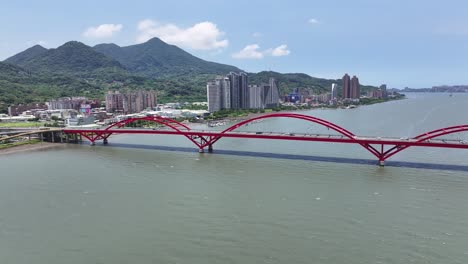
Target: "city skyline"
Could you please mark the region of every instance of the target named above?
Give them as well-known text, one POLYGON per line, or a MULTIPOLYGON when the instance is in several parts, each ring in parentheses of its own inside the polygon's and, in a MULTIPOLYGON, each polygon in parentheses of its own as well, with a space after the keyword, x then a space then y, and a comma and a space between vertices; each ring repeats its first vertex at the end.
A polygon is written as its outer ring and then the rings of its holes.
POLYGON ((254 85, 249 85, 247 73, 242 72, 239 73, 231 72, 225 76, 219 76, 214 80, 208 82, 206 86, 207 94, 208 112, 215 112, 224 109, 231 109, 235 110, 242 109, 262 109, 270 107, 278 107, 280 102, 278 86, 276 80, 273 78, 269 78, 268 84, 254 85))
POLYGON ((140 43, 151 37, 158 37, 170 44, 176 45, 196 56, 206 60, 230 64, 248 72, 271 70, 284 73, 291 72, 301 72, 316 77, 337 79, 345 72, 352 72, 361 77, 365 84, 387 83, 389 88, 421 88, 442 85, 457 85, 468 84, 468 77, 465 73, 468 69, 463 60, 467 55, 468 32, 465 27, 468 22, 464 13, 468 6, 465 1, 452 1, 448 4, 441 5, 433 1, 416 0, 409 3, 401 0, 377 3, 367 0, 340 3, 313 1, 291 4, 285 1, 278 1, 272 4, 265 1, 248 2, 240 0, 239 5, 249 7, 242 10, 243 20, 239 20, 234 13, 212 12, 225 9, 228 4, 214 1, 205 1, 201 4, 182 0, 174 2, 135 1, 116 5, 109 1, 84 1, 73 5, 73 12, 65 11, 71 9, 70 3, 55 1, 28 2, 25 9, 25 3, 13 2, 0 4, 4 13, 0 19, 4 26, 0 30, 0 61, 39 43, 47 48, 55 48, 70 40, 77 40, 92 46, 99 43, 114 43, 124 46, 140 43), (259 12, 273 15, 269 16, 258 16, 259 12))

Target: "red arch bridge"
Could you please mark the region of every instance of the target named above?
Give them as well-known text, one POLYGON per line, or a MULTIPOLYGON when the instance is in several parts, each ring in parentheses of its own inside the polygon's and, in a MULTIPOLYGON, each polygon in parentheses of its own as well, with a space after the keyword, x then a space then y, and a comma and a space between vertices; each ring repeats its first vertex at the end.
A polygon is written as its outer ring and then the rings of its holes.
POLYGON ((201 153, 207 148, 209 152, 213 152, 213 145, 222 138, 246 138, 280 140, 311 141, 356 144, 361 146, 375 156, 378 160, 380 165, 383 166, 385 160, 398 153, 410 147, 430 147, 447 148, 468 149, 468 142, 460 140, 437 139, 441 136, 468 131, 468 125, 462 125, 443 128, 427 132, 412 138, 361 137, 356 135, 344 128, 325 120, 311 116, 293 113, 274 113, 264 115, 246 120, 236 124, 222 131, 198 130, 194 130, 184 124, 169 118, 154 116, 127 119, 111 125, 104 129, 64 129, 64 133, 79 135, 89 140, 93 146, 97 140, 103 140, 103 144, 107 144, 109 137, 114 134, 145 134, 178 135, 183 136, 197 146, 201 153), (310 134, 263 132, 264 131, 253 132, 242 132, 236 131, 237 128, 262 119, 268 119, 271 118, 285 118, 298 119, 317 124, 339 133, 337 135, 327 134, 310 134), (163 129, 147 129, 123 128, 128 124, 132 123, 138 121, 148 121, 157 123, 166 127, 163 129))

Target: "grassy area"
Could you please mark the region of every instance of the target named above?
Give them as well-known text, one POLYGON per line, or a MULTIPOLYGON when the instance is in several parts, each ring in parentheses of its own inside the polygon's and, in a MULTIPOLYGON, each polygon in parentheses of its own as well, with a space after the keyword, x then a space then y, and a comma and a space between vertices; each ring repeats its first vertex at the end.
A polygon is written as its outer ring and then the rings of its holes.
POLYGON ((36 144, 41 142, 42 141, 38 139, 34 139, 32 140, 26 141, 22 141, 10 143, 6 143, 0 144, 0 149, 4 149, 17 146, 24 145, 32 144, 36 144))
POLYGON ((0 128, 15 127, 41 127, 45 124, 42 122, 0 122, 0 128))

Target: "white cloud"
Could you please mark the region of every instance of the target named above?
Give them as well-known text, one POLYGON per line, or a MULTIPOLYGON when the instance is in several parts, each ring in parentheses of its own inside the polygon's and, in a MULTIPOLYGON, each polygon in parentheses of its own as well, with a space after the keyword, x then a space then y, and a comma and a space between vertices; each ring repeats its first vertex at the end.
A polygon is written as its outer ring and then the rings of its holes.
POLYGON ((314 18, 310 18, 308 21, 308 23, 313 24, 319 24, 320 23, 318 19, 314 18))
POLYGON ((232 57, 236 59, 260 59, 264 57, 264 56, 263 52, 259 51, 260 47, 258 44, 250 44, 252 45, 248 45, 238 52, 233 54, 232 57))
POLYGON ((122 28, 122 24, 103 24, 96 27, 89 27, 83 34, 84 37, 89 38, 109 38, 113 36, 116 33, 120 32, 122 28))
POLYGON ((171 44, 196 50, 216 50, 224 48, 228 46, 228 40, 224 38, 225 33, 219 30, 216 24, 208 21, 199 23, 187 28, 181 28, 173 24, 164 24, 148 19, 139 22, 138 27, 139 34, 137 38, 137 43, 142 43, 154 37, 157 37, 166 42, 171 44))
POLYGON ((260 46, 257 44, 252 44, 245 47, 240 51, 236 53, 232 54, 232 57, 236 59, 261 59, 265 57, 266 56, 275 56, 273 57, 285 56, 289 55, 291 51, 288 48, 286 44, 281 45, 275 48, 271 48, 263 51, 260 50, 260 46))
POLYGON ((41 40, 37 42, 37 44, 43 46, 47 45, 47 43, 48 42, 44 41, 41 40))
POLYGON ((271 50, 271 55, 277 57, 282 56, 286 56, 290 54, 290 50, 288 50, 288 48, 286 44, 283 44, 271 50))

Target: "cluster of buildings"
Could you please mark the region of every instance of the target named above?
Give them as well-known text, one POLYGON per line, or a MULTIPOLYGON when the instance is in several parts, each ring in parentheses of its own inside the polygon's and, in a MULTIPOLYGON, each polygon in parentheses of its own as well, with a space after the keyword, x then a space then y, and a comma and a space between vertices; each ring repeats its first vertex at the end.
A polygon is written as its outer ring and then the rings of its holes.
POLYGON ((342 81, 342 99, 359 99, 361 94, 360 92, 360 88, 359 79, 355 76, 354 75, 351 79, 347 73, 343 76, 342 81))
MULTIPOLYGON (((155 115, 175 118, 179 117, 190 118, 200 118, 213 112, 225 109, 262 109, 279 107, 280 99, 277 81, 271 77, 268 82, 258 85, 249 85, 247 73, 242 72, 238 73, 232 72, 225 76, 220 76, 207 83, 207 102, 193 103, 207 105, 208 110, 181 110, 184 106, 177 103, 158 105, 156 91, 141 90, 123 93, 119 91, 108 91, 105 97, 105 107, 101 107, 101 102, 97 100, 91 100, 85 97, 65 97, 52 100, 43 104, 27 104, 13 105, 8 108, 9 116, 1 115, 0 120, 21 121, 37 118, 43 120, 59 119, 64 121, 66 125, 79 125, 93 123, 110 123, 137 115, 155 115)), ((301 89, 297 88, 282 98, 284 104, 331 105, 337 105, 358 102, 360 98, 366 98, 361 95, 359 80, 356 76, 351 77, 346 73, 342 79, 342 89, 335 83, 332 84, 330 92, 314 95, 312 89, 301 89)), ((374 90, 367 91, 367 98, 387 98, 387 88, 385 84, 374 90)))
POLYGON ((214 80, 207 83, 208 112, 212 112, 219 111, 223 109, 256 109, 273 108, 279 106, 279 94, 277 82, 274 78, 270 78, 268 84, 254 85, 248 85, 248 75, 244 72, 236 73, 232 72, 225 76, 219 76, 214 80))
POLYGON ((147 109, 152 109, 156 107, 157 99, 157 95, 155 91, 138 90, 133 92, 123 93, 118 92, 120 91, 108 91, 105 98, 106 106, 106 111, 110 113, 119 113, 128 114, 141 112, 147 109))
POLYGON ((319 94, 313 94, 312 89, 302 89, 296 88, 290 93, 284 96, 283 101, 288 104, 321 105, 335 105, 354 103, 358 103, 361 98, 375 98, 384 99, 388 97, 387 88, 385 84, 381 85, 378 89, 368 91, 366 95, 362 95, 361 92, 360 85, 358 77, 354 76, 352 78, 346 73, 342 78, 342 83, 341 88, 335 83, 332 84, 330 92, 319 94))
POLYGON ((83 113, 89 113, 92 108, 96 108, 100 107, 101 102, 98 100, 92 100, 85 97, 63 97, 53 100, 52 100, 46 103, 48 107, 48 110, 50 110, 73 109, 83 113))
MULTIPOLYGON (((65 97, 52 100, 43 104, 27 104, 13 105, 9 107, 9 115, 3 114, 0 115, 0 121, 14 122, 15 121, 27 121, 33 119, 44 120, 48 121, 52 120, 57 121, 59 125, 70 126, 93 126, 113 123, 127 118, 152 115, 174 118, 200 118, 209 114, 207 110, 192 110, 182 109, 190 103, 181 104, 179 103, 156 104, 157 95, 155 91, 145 91, 142 90, 129 93, 121 93, 118 91, 109 91, 106 95, 106 107, 101 107, 102 102, 95 100, 91 100, 85 97, 65 97)), ((206 101, 191 104, 194 105, 207 105, 206 101)))
POLYGON ((31 119, 48 120, 65 120, 59 122, 64 122, 65 125, 70 125, 88 122, 92 123, 97 119, 103 119, 107 118, 107 113, 100 108, 101 102, 98 100, 92 100, 85 97, 63 97, 49 101, 43 104, 22 104, 9 106, 8 109, 9 114, 8 117, 2 117, 1 121, 26 121, 31 119))
POLYGON ((379 89, 368 91, 367 96, 367 97, 372 98, 384 99, 388 98, 387 86, 384 84, 382 84, 379 88, 379 89))

